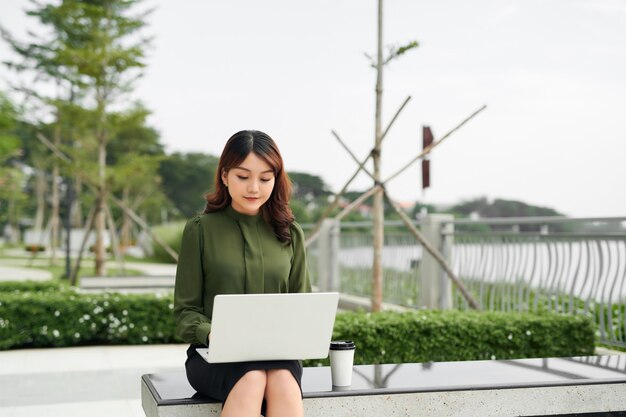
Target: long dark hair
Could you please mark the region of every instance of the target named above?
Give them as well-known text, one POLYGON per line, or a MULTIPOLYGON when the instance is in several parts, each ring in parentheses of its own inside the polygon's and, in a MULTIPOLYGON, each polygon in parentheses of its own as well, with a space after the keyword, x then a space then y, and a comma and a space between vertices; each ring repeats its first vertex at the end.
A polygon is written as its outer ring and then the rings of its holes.
POLYGON ((243 130, 230 137, 225 146, 221 155, 215 176, 215 190, 205 196, 206 204, 204 213, 219 211, 231 204, 231 198, 227 188, 222 181, 222 173, 227 173, 232 168, 237 166, 246 159, 250 152, 262 159, 273 169, 275 180, 273 191, 267 202, 261 206, 261 212, 265 221, 271 225, 278 240, 284 243, 291 243, 290 227, 294 221, 294 217, 289 205, 289 201, 291 194, 292 185, 284 169, 282 157, 276 144, 270 136, 260 131, 252 130, 243 130))

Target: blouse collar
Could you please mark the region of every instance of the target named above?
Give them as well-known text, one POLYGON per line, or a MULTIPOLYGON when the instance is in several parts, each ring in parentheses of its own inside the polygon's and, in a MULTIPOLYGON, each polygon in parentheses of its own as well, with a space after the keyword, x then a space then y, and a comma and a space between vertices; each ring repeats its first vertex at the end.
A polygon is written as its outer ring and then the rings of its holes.
POLYGON ((233 219, 240 222, 251 223, 256 223, 262 217, 261 210, 255 215, 249 215, 241 213, 235 210, 232 205, 228 205, 225 209, 226 214, 233 219))

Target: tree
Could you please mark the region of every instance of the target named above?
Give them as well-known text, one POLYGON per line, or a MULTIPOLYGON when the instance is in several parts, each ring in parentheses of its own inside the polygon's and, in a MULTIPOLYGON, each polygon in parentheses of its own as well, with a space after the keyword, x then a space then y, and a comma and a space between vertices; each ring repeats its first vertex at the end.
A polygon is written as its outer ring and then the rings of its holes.
MULTIPOLYGON (((95 273, 100 276, 105 274, 105 255, 103 241, 107 195, 107 147, 113 127, 109 120, 109 113, 113 105, 120 102, 120 98, 132 90, 133 84, 140 74, 143 67, 144 49, 149 40, 140 38, 137 33, 145 26, 145 19, 149 12, 132 16, 139 0, 64 0, 54 4, 42 4, 34 2, 34 9, 27 13, 38 19, 50 33, 32 43, 21 44, 11 41, 12 47, 29 63, 16 65, 18 69, 29 68, 40 72, 65 92, 52 104, 55 109, 56 124, 53 135, 54 146, 61 147, 63 112, 67 104, 81 103, 83 120, 89 121, 89 129, 79 138, 75 138, 73 149, 78 149, 77 153, 72 155, 75 162, 80 165, 81 175, 90 175, 88 180, 97 184, 95 207, 96 250, 95 273), (95 172, 85 161, 77 161, 76 155, 85 156, 97 155, 95 172), (84 152, 94 144, 96 151, 88 153, 84 152)), ((53 170, 53 179, 59 173, 53 170)))
MULTIPOLYGON (((65 31, 63 23, 64 7, 71 2, 67 2, 55 7, 36 3, 36 7, 26 13, 38 19, 50 32, 43 34, 29 33, 31 41, 21 42, 12 37, 7 31, 2 30, 3 37, 20 58, 19 62, 4 62, 10 67, 21 73, 30 72, 33 77, 33 82, 19 85, 16 89, 24 94, 27 100, 34 98, 37 104, 31 105, 30 113, 37 115, 39 112, 32 109, 43 110, 50 113, 55 120, 50 124, 31 119, 30 123, 40 125, 36 133, 41 134, 45 131, 57 148, 61 146, 64 135, 62 131, 62 121, 65 116, 63 108, 73 104, 77 88, 81 85, 74 68, 67 62, 67 47, 75 41, 75 37, 65 31), (55 92, 51 95, 43 95, 34 89, 40 82, 52 87, 55 92)), ((45 170, 52 170, 50 177, 51 188, 50 240, 52 252, 51 263, 54 262, 57 247, 60 223, 59 218, 60 201, 59 180, 61 168, 58 160, 49 153, 39 152, 38 146, 34 146, 30 161, 36 172, 37 211, 35 229, 40 231, 43 217, 42 195, 46 190, 45 170)), ((24 138, 35 139, 35 135, 24 138)), ((72 125, 71 121, 65 125, 72 125)))
MULTIPOLYGON (((507 217, 540 217, 563 216, 563 214, 551 208, 535 206, 520 201, 500 199, 496 199, 491 202, 485 197, 480 197, 473 200, 465 201, 457 204, 450 207, 450 211, 465 216, 477 215, 482 218, 507 217)), ((539 231, 542 227, 537 224, 522 224, 517 226, 521 232, 539 231)), ((552 231, 565 231, 570 230, 568 226, 560 224, 555 224, 550 226, 552 231)), ((510 229, 511 224, 506 225, 490 225, 489 230, 501 230, 510 229)))
POLYGON ((500 199, 495 199, 492 203, 485 197, 480 197, 473 200, 465 201, 452 206, 450 210, 465 216, 477 214, 481 217, 516 217, 539 216, 561 216, 564 215, 551 208, 535 206, 519 201, 500 199))
MULTIPOLYGON (((378 0, 378 18, 377 55, 375 60, 368 56, 372 62, 372 66, 377 70, 375 93, 376 98, 375 117, 374 147, 372 152, 374 185, 381 183, 381 158, 383 134, 382 123, 383 68, 386 64, 419 45, 413 41, 404 46, 391 48, 387 57, 383 58, 383 0, 378 0)), ((381 188, 373 196, 373 252, 372 303, 372 311, 380 311, 382 304, 382 282, 383 278, 382 257, 382 250, 384 242, 384 192, 381 188)))
POLYGON ((20 159, 22 163, 33 168, 33 173, 29 179, 26 192, 30 195, 35 195, 34 201, 35 205, 34 209, 35 215, 34 225, 35 235, 41 235, 44 226, 47 203, 46 198, 48 187, 50 167, 50 159, 47 151, 43 146, 36 138, 37 127, 30 123, 22 120, 17 123, 16 130, 16 135, 19 136, 23 144, 20 159))
POLYGON ((163 145, 159 142, 160 136, 158 131, 152 127, 148 126, 147 119, 151 112, 142 103, 136 103, 133 107, 125 111, 110 114, 109 118, 112 128, 111 135, 111 139, 107 145, 107 165, 114 166, 123 158, 130 153, 148 156, 164 156, 164 152, 163 145))
POLYGON ((21 145, 20 139, 13 133, 16 126, 17 111, 13 103, 4 93, 0 92, 0 164, 4 164, 12 157, 14 157, 20 154, 19 150, 21 145))
POLYGON ((86 1, 68 1, 61 4, 62 9, 67 2, 68 6, 63 12, 65 33, 82 35, 67 51, 76 70, 95 103, 94 114, 94 136, 97 144, 98 166, 97 182, 98 186, 94 221, 96 233, 95 254, 95 275, 100 276, 105 275, 105 250, 103 242, 105 223, 107 191, 106 176, 107 144, 110 138, 110 124, 108 118, 108 111, 121 95, 130 91, 134 82, 140 74, 139 70, 144 67, 144 50, 147 41, 143 39, 133 40, 132 36, 145 25, 144 20, 145 16, 129 16, 129 11, 139 2, 130 0, 110 0, 86 1))
MULTIPOLYGON (((167 200, 160 188, 161 179, 157 172, 164 153, 162 145, 158 142, 159 136, 158 132, 147 125, 146 121, 149 111, 139 104, 128 111, 112 114, 109 119, 113 129, 107 148, 107 164, 112 167, 108 186, 112 193, 116 193, 124 204, 136 211, 149 206, 156 202, 158 207, 165 209, 167 200)), ((131 219, 125 210, 120 213, 122 220, 120 231, 119 244, 123 250, 131 245, 131 219)), ((158 219, 161 215, 159 208, 158 219)), ((118 210, 112 210, 115 214, 118 210)))
POLYGON ((15 165, 15 161, 21 156, 22 152, 21 148, 22 144, 20 138, 15 135, 18 113, 14 105, 4 94, 0 92, 0 224, 4 223, 8 223, 11 231, 11 238, 15 243, 18 232, 18 221, 23 204, 26 198, 23 188, 25 174, 15 165))
POLYGON ((293 185, 293 197, 297 199, 306 200, 310 201, 319 197, 331 195, 332 194, 329 190, 327 185, 324 182, 321 177, 318 176, 300 172, 289 172, 289 177, 293 185))
POLYGON ((189 217, 201 211, 204 207, 203 196, 213 189, 215 174, 218 163, 218 157, 201 153, 175 153, 165 157, 161 163, 158 172, 162 179, 162 190, 177 209, 179 216, 189 217))

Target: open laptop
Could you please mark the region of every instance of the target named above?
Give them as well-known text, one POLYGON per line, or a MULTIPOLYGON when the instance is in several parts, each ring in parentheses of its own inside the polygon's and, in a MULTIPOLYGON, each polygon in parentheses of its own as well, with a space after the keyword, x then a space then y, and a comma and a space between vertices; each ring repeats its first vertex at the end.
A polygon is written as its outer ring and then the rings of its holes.
POLYGON ((196 349, 208 363, 236 362, 264 360, 318 359, 327 357, 338 303, 338 293, 329 293, 247 294, 237 295, 215 295, 212 317, 212 324, 209 347, 196 349))

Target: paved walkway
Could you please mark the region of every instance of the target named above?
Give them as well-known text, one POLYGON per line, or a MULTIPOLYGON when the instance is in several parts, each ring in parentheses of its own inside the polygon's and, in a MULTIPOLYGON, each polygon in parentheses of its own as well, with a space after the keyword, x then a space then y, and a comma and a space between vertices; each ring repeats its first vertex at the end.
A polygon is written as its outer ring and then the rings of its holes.
MULTIPOLYGON (((140 378, 142 374, 184 369, 186 345, 174 344, 169 345, 121 346, 103 346, 0 351, 0 417, 101 417, 144 417, 140 399, 140 378)), ((0 281, 17 280, 47 280, 53 278, 50 272, 36 268, 36 266, 48 266, 49 260, 40 258, 32 260, 25 259, 0 259, 0 281)), ((171 277, 175 276, 176 264, 125 263, 127 268, 142 271, 146 276, 171 277)))
POLYGON ((52 278, 52 273, 48 271, 34 268, 19 267, 15 266, 0 265, 0 281, 16 281, 25 280, 44 281, 48 280, 52 278))
MULTIPOLYGON (((21 259, 9 258, 0 258, 0 281, 11 281, 30 280, 43 281, 51 279, 53 275, 49 271, 37 268, 37 266, 49 266, 49 260, 40 258, 32 259, 25 258, 21 259)), ((163 277, 174 277, 176 272, 176 264, 170 264, 148 263, 138 262, 125 262, 125 268, 140 271, 146 276, 163 277)), ((115 261, 109 260, 108 265, 112 267, 116 266, 115 261)), ((57 265, 64 265, 64 263, 57 262, 57 265)))
POLYGON ((0 417, 62 417, 98 417, 102 416, 131 417, 144 417, 140 399, 140 378, 142 374, 184 369, 185 352, 188 345, 178 344, 166 345, 120 346, 104 346, 0 351, 0 417))

